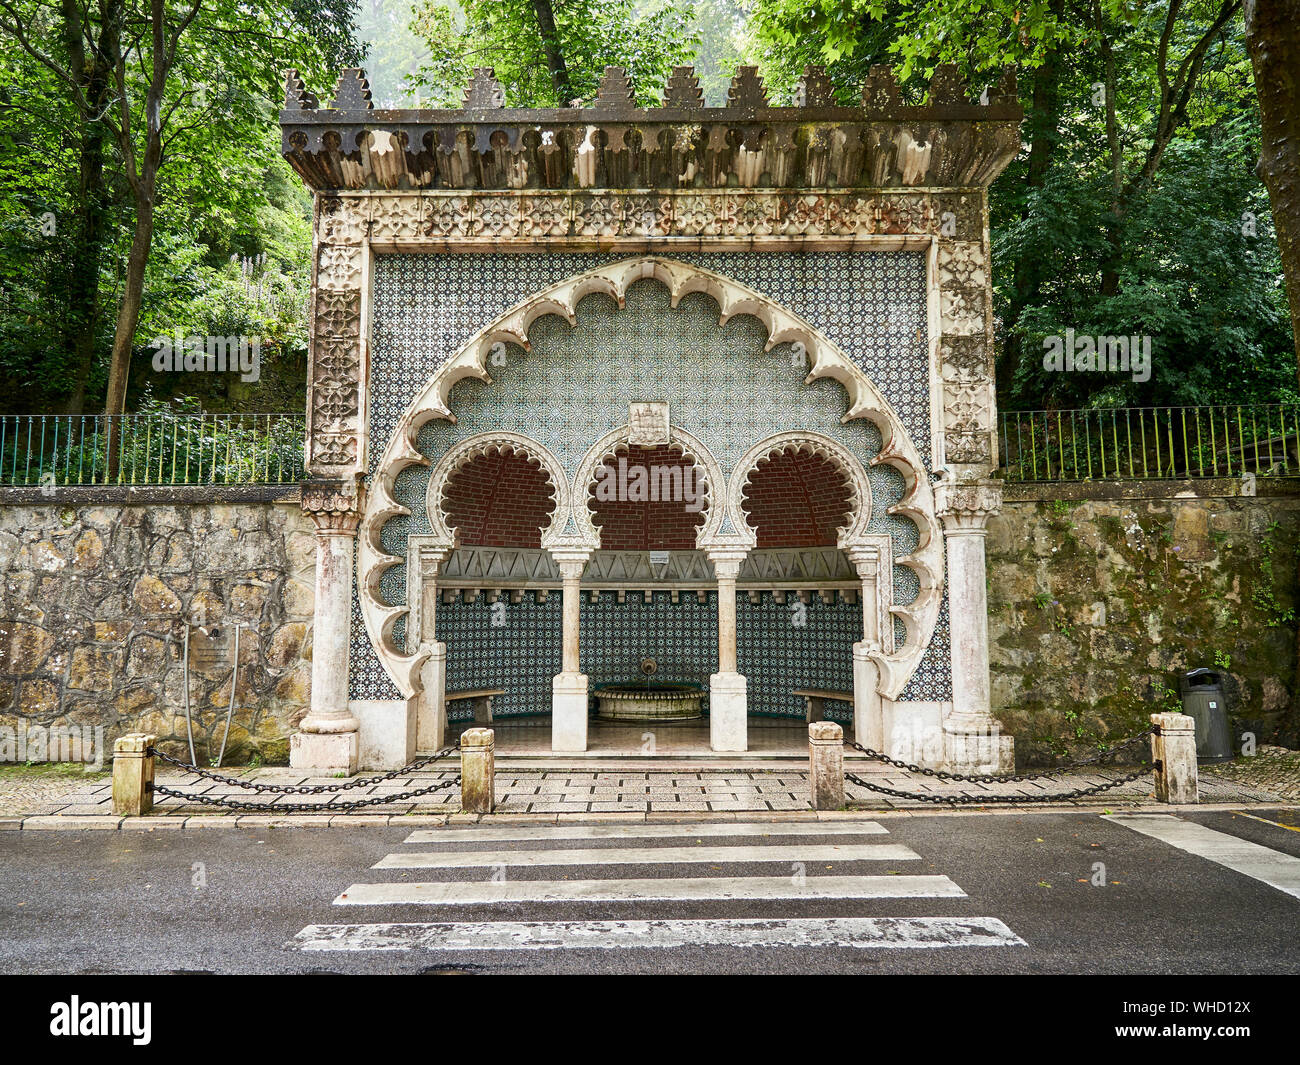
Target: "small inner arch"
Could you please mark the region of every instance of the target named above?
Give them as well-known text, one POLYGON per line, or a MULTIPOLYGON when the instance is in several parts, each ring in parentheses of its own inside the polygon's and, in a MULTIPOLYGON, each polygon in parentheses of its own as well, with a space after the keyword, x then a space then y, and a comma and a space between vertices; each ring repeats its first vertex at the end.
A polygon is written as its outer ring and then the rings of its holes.
POLYGON ((449 476, 443 492, 441 504, 449 525, 457 528, 462 546, 540 548, 542 531, 549 526, 555 507, 555 488, 547 471, 525 452, 507 447, 476 455, 449 476))
POLYGON ((653 447, 631 446, 607 457, 597 470, 586 501, 594 524, 601 528, 601 550, 641 551, 656 550, 695 550, 698 528, 704 523, 709 504, 707 483, 701 468, 677 446, 667 445, 653 447))
POLYGON ((839 465, 826 456, 804 450, 793 444, 759 461, 747 479, 742 506, 748 523, 756 532, 758 549, 790 547, 836 547, 838 530, 852 519, 853 501, 849 478, 839 465))

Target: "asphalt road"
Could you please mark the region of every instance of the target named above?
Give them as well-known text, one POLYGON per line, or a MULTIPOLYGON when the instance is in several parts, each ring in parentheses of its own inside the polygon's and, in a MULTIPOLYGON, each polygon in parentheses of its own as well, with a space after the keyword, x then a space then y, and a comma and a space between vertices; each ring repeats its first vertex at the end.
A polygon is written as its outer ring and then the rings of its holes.
MULTIPOLYGON (((407 843, 407 828, 11 832, 0 835, 0 972, 81 974, 204 972, 229 973, 1091 973, 1174 974, 1293 973, 1300 971, 1300 898, 1092 812, 880 818, 885 833, 846 837, 805 822, 794 835, 704 838, 693 825, 664 838, 488 840, 444 836, 435 843, 407 843), (405 950, 305 950, 298 934, 315 925, 456 922, 725 921, 733 919, 988 918, 1009 930, 1005 945, 889 949, 882 946, 744 946, 692 943, 670 947, 452 950, 426 944, 405 950), (887 877, 946 879, 956 890, 936 897, 846 897, 694 898, 690 884, 711 878, 762 878, 779 893, 795 862, 813 888, 862 876, 893 888, 887 877), (525 895, 541 881, 558 885, 557 901, 420 905, 412 903, 334 904, 352 885, 434 883, 454 882, 479 892, 494 875, 525 895), (659 901, 603 901, 562 897, 577 881, 613 879, 678 881, 684 897, 659 901), (728 848, 706 862, 600 863, 598 850, 683 847, 728 848), (499 852, 502 866, 370 868, 391 855, 432 854, 442 864, 467 851, 485 861, 499 852), (826 860, 826 848, 889 846, 883 859, 826 860), (562 866, 517 855, 546 849, 591 851, 592 862, 571 854, 562 866), (749 861, 751 846, 782 846, 782 860, 749 861)), ((1202 812, 1181 819, 1300 859, 1300 833, 1255 818, 1300 826, 1296 811, 1251 810, 1252 815, 1202 812)))

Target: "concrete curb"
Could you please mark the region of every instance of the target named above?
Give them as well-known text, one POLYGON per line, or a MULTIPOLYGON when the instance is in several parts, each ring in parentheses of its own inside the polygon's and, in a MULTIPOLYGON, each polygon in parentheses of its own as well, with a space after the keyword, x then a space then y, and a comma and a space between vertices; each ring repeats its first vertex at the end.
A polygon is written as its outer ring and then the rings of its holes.
MULTIPOLYGON (((578 813, 507 813, 486 815, 463 813, 391 815, 357 814, 287 814, 278 816, 258 814, 227 815, 161 814, 142 817, 124 817, 93 815, 37 815, 0 817, 0 831, 126 831, 293 828, 354 828, 400 826, 417 827, 463 826, 481 823, 554 825, 580 823, 734 823, 821 822, 853 820, 873 821, 901 817, 958 817, 1023 815, 1027 813, 1094 813, 1104 817, 1110 810, 1108 804, 1028 804, 954 809, 938 807, 868 808, 833 811, 766 811, 578 813)), ((1252 809, 1300 810, 1300 803, 1262 801, 1247 803, 1211 803, 1184 805, 1110 803, 1119 812, 1141 811, 1174 815, 1185 813, 1247 811, 1252 809)))

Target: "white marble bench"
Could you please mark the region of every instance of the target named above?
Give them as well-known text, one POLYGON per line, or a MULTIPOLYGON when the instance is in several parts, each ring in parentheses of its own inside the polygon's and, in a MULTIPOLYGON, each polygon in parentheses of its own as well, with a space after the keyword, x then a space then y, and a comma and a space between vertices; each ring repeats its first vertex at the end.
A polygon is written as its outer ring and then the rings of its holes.
POLYGON ((474 721, 476 725, 492 723, 492 701, 494 697, 505 693, 503 689, 481 689, 458 692, 448 692, 445 699, 448 704, 459 701, 472 700, 474 704, 474 721))
POLYGON ((801 689, 793 691, 794 695, 804 697, 806 705, 806 720, 810 723, 824 720, 824 704, 826 700, 853 703, 854 699, 853 693, 827 690, 811 689, 801 689))

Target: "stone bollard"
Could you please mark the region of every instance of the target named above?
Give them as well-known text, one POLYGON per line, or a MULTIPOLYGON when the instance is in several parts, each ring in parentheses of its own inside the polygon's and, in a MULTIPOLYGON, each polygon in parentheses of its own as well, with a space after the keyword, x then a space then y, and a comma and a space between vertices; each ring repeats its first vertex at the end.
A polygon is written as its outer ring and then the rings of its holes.
POLYGON ((494 774, 494 730, 487 728, 470 728, 460 735, 461 765, 462 811, 472 813, 491 814, 495 807, 494 774))
POLYGON ((1194 718, 1178 713, 1151 714, 1150 720, 1156 730, 1151 737, 1152 758, 1160 765, 1154 770, 1157 801, 1173 804, 1193 804, 1198 802, 1198 770, 1194 718))
POLYGON ((148 751, 156 742, 156 736, 151 734, 129 734, 115 740, 112 773, 112 808, 115 815, 137 816, 149 813, 153 804, 153 786, 156 759, 148 751))
POLYGON ((809 724, 810 784, 812 807, 817 810, 838 810, 845 808, 845 797, 843 731, 840 725, 830 721, 820 721, 809 724))

